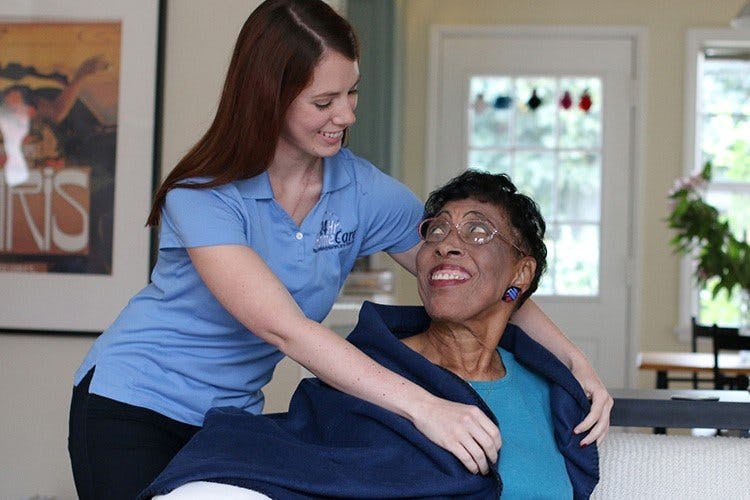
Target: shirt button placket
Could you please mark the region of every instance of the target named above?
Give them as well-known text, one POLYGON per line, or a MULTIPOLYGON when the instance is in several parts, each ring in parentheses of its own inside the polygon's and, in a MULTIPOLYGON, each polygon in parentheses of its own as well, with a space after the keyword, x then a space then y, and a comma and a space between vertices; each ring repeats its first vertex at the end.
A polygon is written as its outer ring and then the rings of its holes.
POLYGON ((293 236, 297 243, 298 258, 298 262, 303 262, 304 258, 304 234, 300 231, 296 231, 293 236))

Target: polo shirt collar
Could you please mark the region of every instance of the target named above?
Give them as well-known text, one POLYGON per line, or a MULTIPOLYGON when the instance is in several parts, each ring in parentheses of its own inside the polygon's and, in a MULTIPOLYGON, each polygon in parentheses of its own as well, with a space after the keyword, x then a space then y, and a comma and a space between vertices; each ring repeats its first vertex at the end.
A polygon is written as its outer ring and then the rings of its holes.
MULTIPOLYGON (((347 151, 342 151, 331 157, 323 158, 323 183, 322 194, 333 192, 346 186, 352 182, 352 175, 351 170, 353 166, 351 159, 353 156, 347 151)), ((267 171, 265 171, 251 178, 236 181, 236 185, 240 193, 244 198, 259 199, 273 199, 273 193, 267 171)))

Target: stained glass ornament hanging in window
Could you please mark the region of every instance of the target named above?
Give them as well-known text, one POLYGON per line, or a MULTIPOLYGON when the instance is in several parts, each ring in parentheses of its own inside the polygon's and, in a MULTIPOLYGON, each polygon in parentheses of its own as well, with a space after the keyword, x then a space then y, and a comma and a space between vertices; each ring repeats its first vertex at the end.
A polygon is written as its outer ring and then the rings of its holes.
POLYGON ((472 105, 473 108, 476 114, 480 114, 486 110, 489 104, 485 101, 483 93, 478 93, 472 105))
POLYGON ((582 111, 587 112, 589 111, 593 103, 592 102, 591 96, 588 89, 585 89, 580 98, 578 106, 582 111))
POLYGON ((564 93, 562 98, 561 98, 559 103, 561 108, 567 110, 572 106, 573 102, 572 97, 569 91, 566 90, 564 93))
POLYGON ((526 103, 529 108, 534 112, 538 107, 542 105, 543 101, 537 94, 537 88, 533 88, 531 96, 526 103))
POLYGON ((499 95, 494 102, 494 108, 499 109, 507 109, 511 106, 512 100, 510 96, 504 95, 499 95))

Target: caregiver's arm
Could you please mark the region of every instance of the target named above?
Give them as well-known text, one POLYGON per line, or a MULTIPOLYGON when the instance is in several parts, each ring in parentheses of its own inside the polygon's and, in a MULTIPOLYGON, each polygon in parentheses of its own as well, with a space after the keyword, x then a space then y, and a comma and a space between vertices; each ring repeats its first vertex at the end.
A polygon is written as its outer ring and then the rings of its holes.
MULTIPOLYGON (((591 400, 591 409, 588 415, 573 429, 577 434, 590 429, 589 434, 580 442, 584 446, 596 440, 600 442, 606 435, 609 429, 610 413, 614 401, 594 369, 585 356, 563 333, 555 324, 530 298, 523 306, 513 314, 510 321, 520 327, 534 339, 558 357, 571 371, 591 400)), ((400 265, 412 273, 416 275, 416 255, 421 243, 406 252, 391 255, 400 265)))
POLYGON ((193 263, 206 285, 223 306, 244 325, 259 337, 275 346, 333 387, 394 412, 408 419, 432 441, 454 454, 470 471, 487 473, 492 465, 488 462, 496 462, 500 441, 499 431, 489 418, 478 408, 437 398, 416 384, 381 366, 328 328, 305 317, 285 287, 257 253, 248 247, 237 244, 189 248, 188 252, 193 263))
POLYGON ((564 334, 557 326, 539 307, 536 303, 529 299, 513 314, 510 321, 520 327, 538 342, 542 344, 568 366, 591 400, 591 410, 584 420, 575 427, 574 432, 579 433, 591 429, 588 435, 580 442, 583 446, 595 441, 600 442, 606 435, 609 429, 610 414, 613 404, 613 400, 598 375, 585 356, 564 334))

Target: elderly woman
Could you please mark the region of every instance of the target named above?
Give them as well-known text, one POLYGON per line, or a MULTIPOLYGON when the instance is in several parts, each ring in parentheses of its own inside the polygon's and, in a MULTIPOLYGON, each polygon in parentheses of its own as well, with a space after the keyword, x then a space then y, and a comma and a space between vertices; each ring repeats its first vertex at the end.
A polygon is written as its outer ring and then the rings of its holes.
MULTIPOLYGON (((278 498, 338 497, 351 498, 438 497, 487 498, 587 498, 598 480, 598 457, 595 445, 584 448, 572 429, 588 413, 589 401, 569 370, 549 352, 508 321, 513 311, 535 291, 546 264, 545 224, 533 200, 519 193, 507 176, 467 171, 430 195, 419 231, 425 243, 417 255, 419 292, 425 308, 386 306, 364 303, 358 324, 348 339, 372 357, 439 396, 482 408, 500 427, 503 440, 497 467, 484 475, 471 475, 453 455, 426 440, 406 419, 335 390, 312 378, 301 383, 286 414, 254 416, 229 407, 209 412, 204 426, 144 494, 146 498, 194 481, 210 482, 237 486, 278 498)), ((165 498, 178 498, 183 486, 165 498)))

